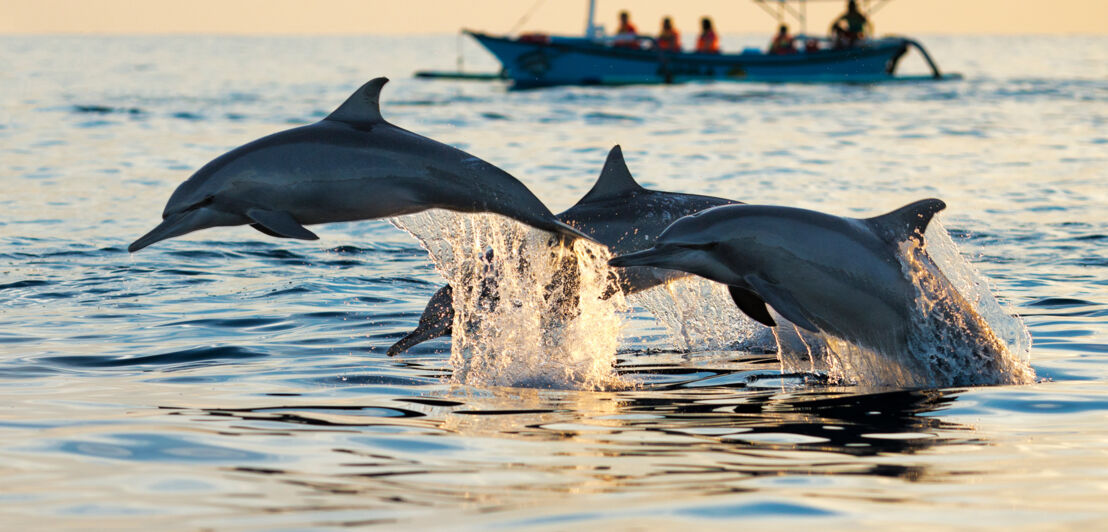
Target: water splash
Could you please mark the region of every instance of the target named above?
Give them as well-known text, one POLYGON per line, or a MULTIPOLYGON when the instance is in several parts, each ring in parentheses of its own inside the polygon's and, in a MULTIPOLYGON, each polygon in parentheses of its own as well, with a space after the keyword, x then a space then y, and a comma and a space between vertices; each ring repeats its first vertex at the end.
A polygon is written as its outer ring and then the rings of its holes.
POLYGON ((994 332, 1006 345, 1011 355, 1019 359, 1025 364, 1029 364, 1032 338, 1029 330, 1023 321, 1010 306, 997 299, 991 289, 986 278, 965 260, 957 246, 941 223, 937 220, 932 222, 926 234, 927 252, 953 286, 989 324, 994 332))
MULTIPOLYGON (((606 265, 609 254, 605 247, 579 240, 570 247, 557 246, 552 235, 491 214, 464 215, 442 211, 431 211, 392 220, 394 224, 415 236, 429 252, 438 270, 455 288, 451 363, 455 382, 476 385, 601 389, 628 386, 613 371, 626 303, 619 293, 607 298, 613 275, 606 265)), ((776 313, 771 343, 767 344, 769 330, 739 313, 723 285, 691 276, 630 296, 631 301, 648 309, 669 332, 673 349, 688 353, 718 349, 755 350, 776 347, 783 372, 819 374, 835 382, 875 386, 931 387, 1034 382, 1034 373, 1029 365, 1030 335, 1020 319, 1005 310, 991 293, 983 277, 964 260, 942 225, 934 221, 926 234, 926 251, 910 240, 898 253, 905 273, 917 291, 907 350, 880 352, 828 335, 801 330, 776 313)))
POLYGON ((926 248, 911 240, 902 244, 899 253, 902 269, 916 290, 907 348, 900 352, 879 352, 827 335, 803 331, 775 316, 781 326, 775 329, 783 370, 787 372, 810 372, 828 375, 833 381, 876 386, 940 387, 959 385, 1018 384, 1034 382, 1035 374, 1029 365, 1031 337, 1021 319, 1005 309, 993 295, 982 275, 967 262, 940 223, 932 222, 925 235, 926 248))
POLYGON ((628 302, 646 308, 669 331, 672 350, 688 352, 727 349, 750 350, 761 350, 772 348, 772 344, 767 345, 768 328, 758 324, 740 312, 733 302, 724 285, 696 276, 689 276, 628 296, 628 302))
POLYGON ((434 210, 389 220, 418 239, 439 271, 453 287, 454 313, 451 353, 454 382, 478 386, 505 386, 600 389, 626 387, 626 383, 613 371, 622 325, 619 312, 627 307, 620 292, 605 297, 612 280, 607 263, 610 254, 604 246, 578 239, 569 246, 556 245, 556 236, 493 214, 461 214, 448 211, 434 210))
POLYGON ((984 277, 963 258, 946 230, 938 222, 927 233, 926 249, 914 241, 905 242, 901 249, 902 266, 917 289, 916 310, 922 318, 912 325, 910 340, 910 348, 931 372, 930 382, 937 385, 952 384, 1024 384, 1034 382, 1035 374, 1029 364, 1031 337, 1022 320, 1013 313, 1007 312, 993 295, 984 277))

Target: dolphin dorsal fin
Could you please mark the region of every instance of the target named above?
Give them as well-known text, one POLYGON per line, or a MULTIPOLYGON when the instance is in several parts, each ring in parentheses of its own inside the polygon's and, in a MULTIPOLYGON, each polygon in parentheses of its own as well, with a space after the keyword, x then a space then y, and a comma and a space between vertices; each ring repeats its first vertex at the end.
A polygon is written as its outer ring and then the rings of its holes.
POLYGON ((577 204, 593 201, 599 201, 612 198, 621 195, 646 190, 635 181, 626 165, 620 145, 615 145, 610 151, 597 181, 587 194, 577 204))
POLYGON ((353 93, 348 99, 329 115, 325 119, 357 125, 361 125, 377 123, 384 121, 380 111, 380 90, 388 82, 388 78, 378 77, 367 82, 353 93))
POLYGON ((922 241, 923 234, 934 215, 945 208, 946 204, 938 199, 930 198, 911 203, 886 214, 865 220, 882 239, 894 244, 913 238, 922 241))

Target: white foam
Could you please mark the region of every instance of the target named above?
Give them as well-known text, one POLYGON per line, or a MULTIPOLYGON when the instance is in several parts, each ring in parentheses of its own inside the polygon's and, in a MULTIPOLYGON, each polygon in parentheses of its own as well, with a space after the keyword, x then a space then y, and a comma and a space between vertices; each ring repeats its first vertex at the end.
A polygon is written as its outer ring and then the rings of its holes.
POLYGON ((436 268, 454 288, 454 317, 451 353, 454 381, 470 385, 600 389, 626 386, 613 369, 622 330, 621 313, 627 307, 619 291, 607 298, 603 296, 610 282, 607 260, 611 256, 604 246, 576 239, 570 247, 554 245, 557 237, 500 216, 489 214, 459 214, 439 209, 392 219, 392 223, 416 237, 431 256, 436 268))
POLYGON ((748 350, 766 347, 768 329, 744 315, 734 304, 724 285, 697 276, 689 276, 628 296, 628 302, 646 308, 668 330, 672 349, 683 352, 711 351, 725 349, 748 350))
MULTIPOLYGON (((454 318, 451 355, 454 381, 470 385, 600 389, 629 386, 613 370, 627 304, 620 292, 605 298, 612 281, 607 248, 579 239, 569 247, 555 245, 556 236, 493 214, 462 214, 435 210, 391 220, 394 224, 415 236, 429 253, 438 271, 454 286, 454 318)), ((1021 319, 1005 309, 992 294, 982 276, 964 260, 942 225, 934 221, 926 233, 926 253, 910 241, 899 249, 903 269, 917 290, 908 347, 902 352, 879 352, 824 334, 801 330, 774 313, 776 323, 769 346, 776 346, 783 372, 822 374, 834 382, 874 386, 928 387, 1032 382, 1035 374, 1029 365, 1030 336, 1021 319)), ((669 332, 673 349, 682 352, 765 349, 770 330, 741 314, 722 285, 692 275, 631 296, 631 301, 648 309, 669 332)))

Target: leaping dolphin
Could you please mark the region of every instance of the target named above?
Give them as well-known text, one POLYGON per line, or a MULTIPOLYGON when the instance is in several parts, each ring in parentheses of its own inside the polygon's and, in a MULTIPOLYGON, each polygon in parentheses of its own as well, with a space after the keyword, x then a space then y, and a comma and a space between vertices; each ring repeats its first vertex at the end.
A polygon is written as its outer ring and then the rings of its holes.
POLYGON ((575 238, 585 236, 558 220, 521 182, 493 165, 460 150, 397 127, 384 120, 379 109, 380 90, 388 80, 382 77, 368 81, 327 117, 316 123, 272 134, 235 149, 209 162, 176 189, 165 207, 162 223, 128 247, 132 253, 159 241, 209 227, 249 224, 265 234, 282 238, 319 239, 304 225, 391 217, 436 208, 465 212, 485 211, 503 215, 535 227, 575 238))
MULTIPOLYGON (((610 151, 598 179, 590 191, 572 207, 557 215, 558 219, 578 229, 596 241, 607 246, 614 253, 626 253, 650 247, 658 235, 673 222, 683 216, 721 205, 740 203, 719 197, 648 190, 636 182, 626 165, 620 146, 616 145, 610 151)), ((389 348, 388 355, 393 356, 427 340, 450 334, 454 317, 452 286, 446 285, 433 295, 420 318, 418 327, 389 348)), ((644 290, 687 275, 687 273, 651 267, 628 267, 620 270, 618 289, 628 294, 644 290)))
POLYGON ((946 207, 939 199, 925 199, 878 217, 863 219, 846 218, 798 208, 755 205, 723 206, 682 218, 666 229, 650 249, 611 258, 610 266, 651 266, 688 272, 728 285, 737 306, 750 317, 769 326, 777 325, 766 308, 767 304, 785 319, 808 331, 823 332, 866 347, 887 352, 906 346, 910 313, 917 292, 903 271, 897 255, 898 245, 912 237, 922 242, 923 233, 934 214, 946 207))
POLYGON ((1025 382, 1033 373, 1008 358, 1006 346, 931 260, 923 244, 923 233, 934 215, 947 206, 939 199, 923 199, 884 215, 866 219, 845 218, 797 208, 747 205, 721 206, 676 221, 661 234, 651 249, 614 257, 608 263, 614 266, 651 266, 688 272, 728 285, 735 302, 747 315, 769 326, 776 325, 766 305, 787 320, 807 331, 821 332, 884 355, 903 368, 938 376, 944 368, 907 354, 925 352, 936 347, 949 353, 965 353, 967 362, 989 371, 932 378, 932 384, 1025 382))

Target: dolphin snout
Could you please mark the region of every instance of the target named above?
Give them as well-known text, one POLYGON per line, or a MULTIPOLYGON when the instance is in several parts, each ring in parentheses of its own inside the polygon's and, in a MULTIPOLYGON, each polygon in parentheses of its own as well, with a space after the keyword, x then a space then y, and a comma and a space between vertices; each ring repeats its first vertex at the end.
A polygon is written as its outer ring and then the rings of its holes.
POLYGON ((183 213, 177 213, 168 216, 156 227, 135 241, 128 247, 128 251, 132 253, 136 252, 157 242, 183 234, 181 221, 187 216, 183 213))
POLYGON ((246 223, 246 219, 240 216, 221 212, 206 207, 202 207, 169 215, 156 227, 135 241, 128 247, 128 251, 133 253, 157 242, 209 227, 236 225, 246 223))
POLYGON ((644 266, 669 267, 672 258, 683 250, 678 249, 662 248, 656 247, 627 254, 611 258, 608 263, 610 266, 619 267, 644 266))

